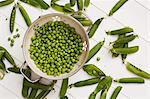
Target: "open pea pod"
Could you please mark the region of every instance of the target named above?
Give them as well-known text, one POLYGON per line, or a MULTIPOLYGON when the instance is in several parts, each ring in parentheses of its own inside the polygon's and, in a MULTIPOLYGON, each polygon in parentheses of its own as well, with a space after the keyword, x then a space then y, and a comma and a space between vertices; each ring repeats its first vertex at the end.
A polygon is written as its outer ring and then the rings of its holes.
POLYGON ((100 77, 105 76, 104 72, 101 70, 96 66, 92 64, 87 64, 89 65, 85 65, 83 68, 84 71, 91 76, 96 76, 100 77))
POLYGON ((0 7, 8 5, 14 2, 14 0, 5 0, 0 2, 0 7))

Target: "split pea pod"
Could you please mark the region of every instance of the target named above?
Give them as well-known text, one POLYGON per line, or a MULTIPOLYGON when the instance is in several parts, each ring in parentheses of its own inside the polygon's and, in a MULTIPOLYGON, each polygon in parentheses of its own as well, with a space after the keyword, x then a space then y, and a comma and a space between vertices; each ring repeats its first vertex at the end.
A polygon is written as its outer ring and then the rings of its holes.
POLYGON ((36 0, 36 2, 40 5, 42 9, 46 9, 45 10, 49 8, 49 5, 43 0, 36 0))
POLYGON ((129 33, 133 32, 133 28, 128 27, 124 27, 124 28, 114 30, 106 32, 108 35, 120 35, 129 33))
POLYGON ((140 69, 128 62, 126 65, 127 70, 141 77, 145 78, 150 79, 150 74, 140 69))
POLYGON ((96 66, 92 64, 87 64, 89 65, 84 65, 83 68, 84 71, 91 76, 95 76, 100 77, 105 76, 104 72, 101 70, 96 66))
MULTIPOLYGON (((127 58, 127 54, 121 54, 122 61, 124 64, 125 59, 127 58)), ((127 44, 123 44, 125 45, 122 47, 127 48, 128 48, 128 43, 125 43, 127 44)))
POLYGON ((115 82, 122 83, 144 83, 144 79, 139 77, 134 77, 130 78, 122 78, 114 80, 115 82))
POLYGON ((118 86, 114 91, 110 98, 111 99, 116 99, 120 92, 122 88, 122 86, 118 86))
POLYGON ((59 94, 60 99, 61 97, 65 97, 65 95, 67 91, 68 85, 68 80, 70 79, 66 78, 67 79, 63 79, 61 87, 59 94))
POLYGON ((16 5, 15 5, 12 10, 10 18, 10 32, 12 33, 14 31, 14 27, 16 14, 16 5))
POLYGON ((139 46, 132 46, 134 47, 122 48, 113 48, 110 50, 112 53, 121 54, 130 54, 135 53, 139 50, 139 46))
POLYGON ((16 67, 16 64, 14 60, 10 54, 4 47, 0 46, 0 50, 4 50, 5 51, 4 56, 9 62, 10 63, 15 67, 16 67))
POLYGON ((110 10, 109 15, 110 16, 111 16, 120 8, 129 0, 119 0, 114 7, 110 10))
POLYGON ((86 19, 84 20, 79 20, 80 23, 84 26, 91 26, 92 24, 91 20, 86 19))
POLYGON ((20 5, 22 4, 17 3, 20 11, 28 27, 29 26, 31 25, 31 21, 29 16, 25 9, 24 10, 23 6, 20 5))
POLYGON ((76 1, 77 0, 70 0, 70 5, 73 6, 75 5, 76 1))
POLYGON ((102 80, 98 77, 94 78, 93 78, 85 80, 79 81, 73 84, 69 85, 70 88, 75 87, 80 87, 92 85, 97 83, 101 81, 102 80))
POLYGON ((36 89, 32 88, 30 94, 29 93, 29 98, 27 99, 34 99, 38 91, 38 89, 36 89))
POLYGON ((106 84, 111 80, 113 79, 109 76, 107 76, 101 80, 98 84, 95 90, 90 94, 89 99, 95 99, 96 96, 98 92, 99 92, 104 89, 102 88, 105 88, 106 84))
POLYGON ((39 3, 36 2, 36 0, 19 0, 21 1, 35 7, 41 8, 39 4, 39 3))
POLYGON ((82 11, 83 9, 83 5, 84 7, 83 2, 83 0, 77 0, 77 6, 79 11, 82 11))
POLYGON ((84 7, 88 8, 87 7, 89 6, 90 2, 90 0, 84 0, 84 7))
POLYGON ((14 2, 14 0, 5 0, 0 2, 0 7, 8 5, 14 2))
POLYGON ((92 48, 89 53, 88 58, 86 62, 87 63, 91 58, 95 56, 102 47, 104 44, 105 40, 103 41, 101 41, 92 48))
POLYGON ((98 28, 100 24, 104 18, 101 18, 97 20, 92 26, 88 34, 89 38, 92 38, 98 28))

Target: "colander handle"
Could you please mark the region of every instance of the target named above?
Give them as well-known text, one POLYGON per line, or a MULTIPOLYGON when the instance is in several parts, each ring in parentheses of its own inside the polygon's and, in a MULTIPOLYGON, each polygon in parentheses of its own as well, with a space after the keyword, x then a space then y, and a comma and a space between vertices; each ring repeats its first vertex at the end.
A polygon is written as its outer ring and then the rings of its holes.
POLYGON ((24 62, 21 67, 20 70, 21 73, 29 82, 34 83, 40 80, 40 78, 35 80, 32 80, 26 76, 23 72, 23 68, 28 65, 26 64, 28 63, 24 62))

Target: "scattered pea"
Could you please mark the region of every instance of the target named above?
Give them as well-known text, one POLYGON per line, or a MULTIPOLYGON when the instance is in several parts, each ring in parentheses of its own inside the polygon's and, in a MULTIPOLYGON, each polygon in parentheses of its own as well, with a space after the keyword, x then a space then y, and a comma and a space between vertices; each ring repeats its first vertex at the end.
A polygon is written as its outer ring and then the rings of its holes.
POLYGON ((97 61, 100 61, 100 57, 97 57, 97 61))

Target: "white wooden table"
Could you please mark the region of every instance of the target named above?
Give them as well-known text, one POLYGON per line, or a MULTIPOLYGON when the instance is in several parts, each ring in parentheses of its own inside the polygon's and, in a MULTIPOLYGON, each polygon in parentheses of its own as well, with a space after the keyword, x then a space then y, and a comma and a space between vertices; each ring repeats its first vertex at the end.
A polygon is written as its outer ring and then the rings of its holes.
MULTIPOLYGON (((149 34, 150 28, 150 0, 130 0, 118 11, 111 17, 106 17, 109 11, 118 0, 91 0, 91 4, 85 13, 94 21, 102 17, 106 18, 102 23, 100 27, 92 39, 90 39, 90 48, 92 48, 98 41, 102 41, 105 37, 106 41, 105 47, 88 63, 93 63, 103 70, 106 74, 110 75, 114 78, 126 77, 130 77, 135 76, 128 72, 125 68, 120 59, 121 58, 116 58, 112 59, 111 55, 108 49, 110 48, 109 43, 117 38, 115 37, 106 35, 105 30, 117 29, 126 26, 134 27, 135 33, 139 35, 139 39, 137 39, 130 43, 129 46, 136 45, 140 45, 140 50, 136 53, 128 56, 127 61, 132 63, 149 72, 150 72, 150 61, 147 59, 150 59, 150 32, 149 34), (100 57, 101 61, 97 62, 95 57, 100 57)), ((13 48, 10 47, 7 38, 12 35, 9 31, 9 18, 10 14, 13 4, 12 5, 3 7, 0 8, 0 45, 4 46, 12 55, 19 66, 24 62, 24 60, 21 47, 22 43, 23 37, 27 29, 27 27, 19 11, 17 13, 15 27, 19 29, 19 33, 22 34, 20 38, 16 40, 15 45, 13 48), (5 19, 8 18, 8 20, 5 19)), ((113 83, 108 93, 108 99, 116 86, 120 85, 124 87, 117 99, 150 99, 150 81, 146 80, 145 84, 123 84, 113 83)), ((21 94, 22 84, 22 75, 17 75, 13 73, 8 73, 5 77, 0 83, 0 99, 23 99, 21 94)), ((95 89, 96 85, 86 87, 69 89, 67 93, 69 98, 70 99, 88 99, 89 94, 95 89)), ((32 21, 36 20, 40 16, 50 13, 57 12, 52 9, 46 10, 46 11, 38 9, 22 3, 25 8, 29 14, 32 21)), ((91 78, 81 70, 78 73, 69 78, 69 82, 70 84, 77 81, 89 78, 91 78)), ((52 92, 48 95, 47 99, 59 99, 58 97, 61 81, 59 81, 55 87, 56 92, 52 92)), ((70 0, 60 0, 60 3, 63 4, 70 0)), ((7 67, 11 66, 9 63, 5 62, 7 67)), ((49 3, 51 0, 44 0, 49 3)), ((96 98, 99 99, 99 97, 96 98)))

